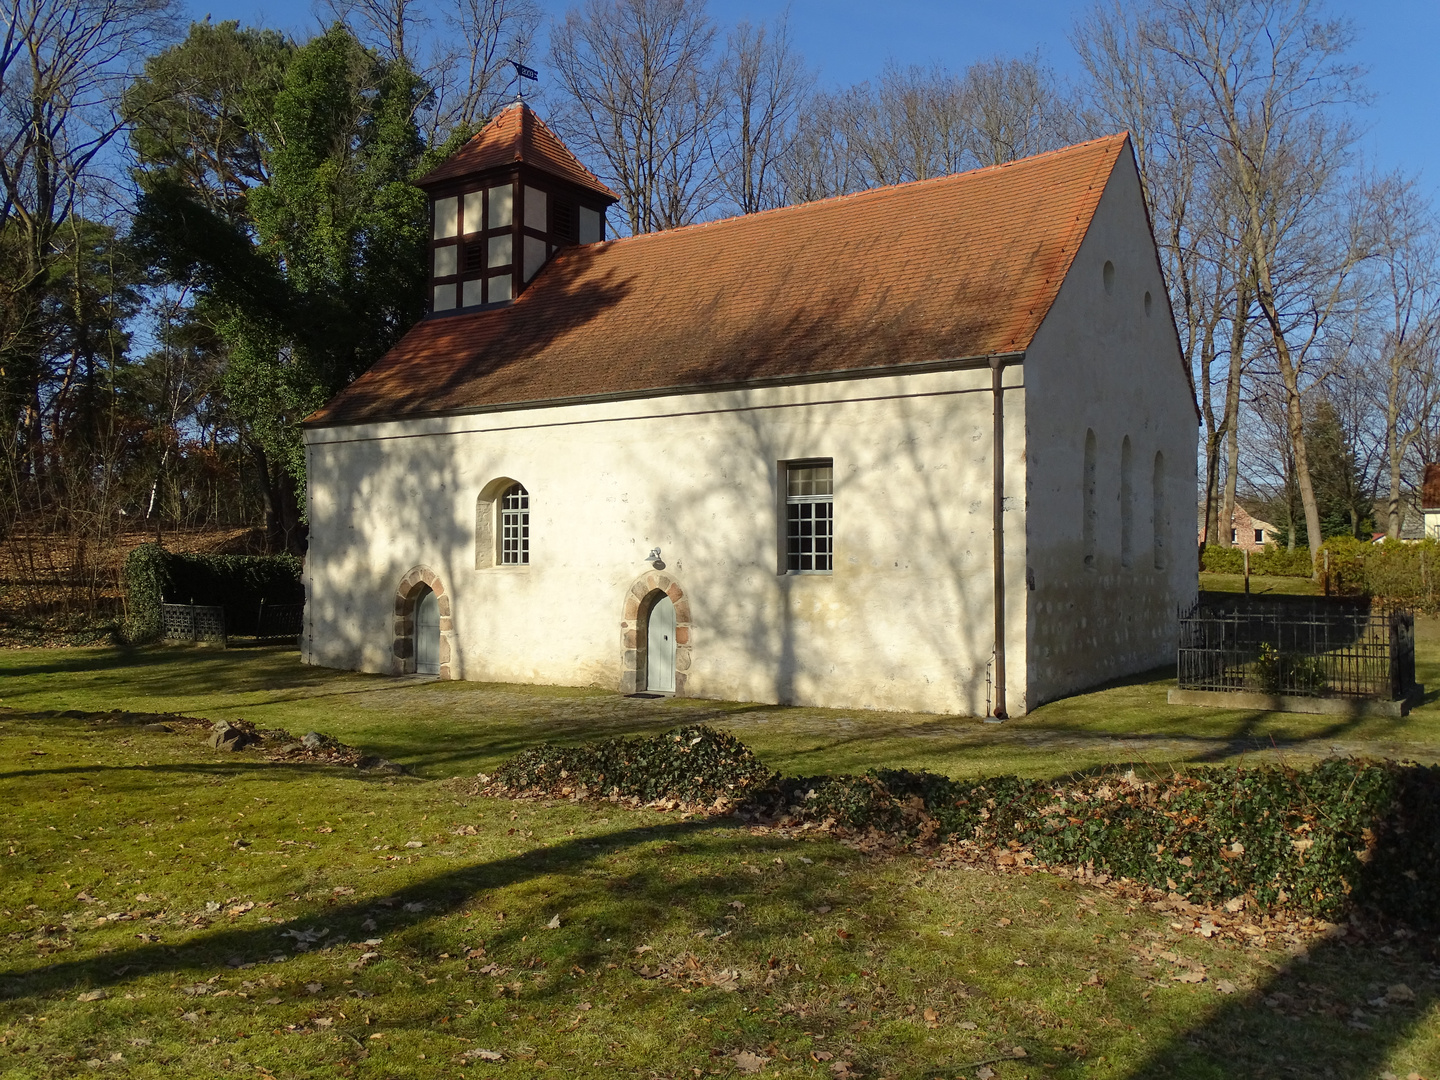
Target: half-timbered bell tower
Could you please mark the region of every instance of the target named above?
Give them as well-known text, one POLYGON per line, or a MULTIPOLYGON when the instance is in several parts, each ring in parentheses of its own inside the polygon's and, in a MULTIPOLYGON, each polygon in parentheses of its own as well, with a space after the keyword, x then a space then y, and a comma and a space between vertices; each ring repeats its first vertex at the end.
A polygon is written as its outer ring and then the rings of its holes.
POLYGON ((605 212, 619 198, 574 157, 554 133, 522 102, 506 109, 458 151, 416 182, 430 197, 431 221, 430 262, 430 313, 439 315, 509 302, 516 298, 550 257, 563 245, 593 243, 606 238, 605 212))

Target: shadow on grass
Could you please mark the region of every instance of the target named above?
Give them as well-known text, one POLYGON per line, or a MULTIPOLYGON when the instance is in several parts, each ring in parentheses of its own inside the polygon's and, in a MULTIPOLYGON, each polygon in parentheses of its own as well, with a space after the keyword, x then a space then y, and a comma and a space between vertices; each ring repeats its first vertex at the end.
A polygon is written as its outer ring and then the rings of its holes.
MULTIPOLYGON (((674 908, 733 892, 754 890, 755 879, 747 874, 692 875, 687 881, 671 882, 660 859, 631 873, 593 881, 584 871, 596 858, 645 844, 681 843, 719 834, 739 850, 751 837, 734 818, 645 825, 573 840, 511 856, 452 869, 392 892, 363 897, 325 911, 262 927, 228 927, 181 946, 145 944, 93 957, 0 972, 0 1000, 12 1000, 80 986, 99 988, 112 987, 135 975, 208 970, 218 966, 267 962, 292 944, 285 932, 328 925, 336 936, 356 941, 373 933, 360 925, 367 917, 393 920, 381 930, 388 935, 409 929, 473 903, 487 891, 515 886, 544 875, 567 874, 570 894, 561 902, 570 912, 600 901, 619 909, 606 915, 616 929, 639 935, 669 918, 674 908), (423 913, 405 913, 405 904, 423 904, 423 913)), ((536 925, 498 927, 488 938, 491 952, 517 942, 536 925)), ((591 932, 566 961, 585 966, 596 958, 601 935, 591 932)), ((802 877, 795 875, 794 890, 803 888, 802 877)))
POLYGON ((1440 999, 1435 983, 1440 969, 1426 968, 1438 959, 1434 941, 1407 936, 1368 942, 1328 941, 1294 958, 1254 992, 1231 996, 1201 1025, 1177 1033, 1127 1076, 1135 1080, 1167 1080, 1174 1077, 1267 1077, 1360 1078, 1381 1076, 1387 1068, 1400 1068, 1393 1055, 1431 1023, 1440 999), (1391 988, 1403 986, 1413 997, 1391 988))
MULTIPOLYGON (((518 972, 548 970, 548 978, 520 990, 520 1000, 536 1004, 557 1000, 575 989, 563 974, 573 966, 594 971, 618 956, 603 944, 610 935, 625 942, 621 953, 685 913, 696 924, 723 917, 730 896, 753 894, 759 882, 748 872, 715 869, 721 858, 754 856, 754 838, 733 819, 641 825, 451 869, 392 892, 371 895, 278 925, 220 928, 182 946, 144 944, 96 956, 0 971, 0 1000, 17 1001, 121 985, 135 976, 164 974, 201 981, 227 965, 268 964, 295 944, 285 933, 329 928, 328 939, 362 940, 373 933, 389 940, 404 932, 403 954, 425 957, 453 944, 453 930, 442 940, 425 932, 428 921, 485 901, 487 893, 548 877, 542 910, 519 914, 484 931, 488 962, 509 962, 518 972), (659 849, 625 873, 595 871, 595 859, 648 845, 659 849), (565 912, 562 928, 533 938, 547 912, 565 912), (682 871, 677 855, 702 846, 702 864, 682 871), (367 917, 381 921, 378 931, 361 927, 367 917), (405 904, 424 904, 422 912, 404 912, 405 904)), ((1174 1033, 1154 1054, 1125 1075, 1134 1079, 1295 1075, 1320 1078, 1377 1076, 1438 1003, 1434 986, 1423 977, 1424 958, 1412 938, 1382 943, 1325 942, 1254 990, 1227 1000, 1201 1024, 1174 1033), (1414 992, 1414 1000, 1375 1005, 1402 978, 1414 992)), ((803 908, 814 885, 801 874, 780 874, 765 878, 766 904, 803 908)), ((1036 1065, 1058 1067, 1077 1064, 1070 1052, 1034 1043, 1030 1058, 1036 1065)), ((765 931, 742 922, 731 925, 735 943, 775 948, 765 931)), ((948 1064, 914 1061, 890 1074, 917 1080, 948 1064)), ((1141 1001, 1119 1005, 1137 1023, 1141 1001)), ((396 1016, 391 1024, 412 1025, 416 1018, 396 1016)), ((511 896, 506 903, 523 905, 531 898, 511 896)))

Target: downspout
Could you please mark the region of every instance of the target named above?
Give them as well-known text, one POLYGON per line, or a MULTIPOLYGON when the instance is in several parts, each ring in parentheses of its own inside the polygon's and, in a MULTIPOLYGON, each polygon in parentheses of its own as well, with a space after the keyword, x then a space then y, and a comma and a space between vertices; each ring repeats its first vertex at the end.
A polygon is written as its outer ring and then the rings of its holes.
POLYGON ((992 504, 993 508, 992 536, 993 544, 994 647, 994 693, 992 713, 996 720, 1008 719, 1006 688, 1006 646, 1004 540, 1004 439, 1003 368, 1007 362, 1015 362, 1015 358, 994 356, 989 359, 992 375, 993 420, 992 454, 993 480, 992 504))

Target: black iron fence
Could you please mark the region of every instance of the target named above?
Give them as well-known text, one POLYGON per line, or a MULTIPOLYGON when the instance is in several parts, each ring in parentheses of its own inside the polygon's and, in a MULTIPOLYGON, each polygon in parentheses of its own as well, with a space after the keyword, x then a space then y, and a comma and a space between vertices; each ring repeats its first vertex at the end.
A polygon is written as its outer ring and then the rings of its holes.
POLYGON ((244 636, 270 640, 297 639, 302 632, 304 604, 268 603, 262 600, 254 608, 246 605, 239 609, 208 605, 161 603, 163 636, 166 640, 212 642, 226 645, 231 637, 244 636))
POLYGON ((1289 696, 1360 698, 1402 700, 1415 684, 1414 631, 1413 613, 1365 600, 1252 598, 1214 599, 1211 593, 1181 617, 1177 660, 1179 688, 1188 690, 1250 691, 1289 696))

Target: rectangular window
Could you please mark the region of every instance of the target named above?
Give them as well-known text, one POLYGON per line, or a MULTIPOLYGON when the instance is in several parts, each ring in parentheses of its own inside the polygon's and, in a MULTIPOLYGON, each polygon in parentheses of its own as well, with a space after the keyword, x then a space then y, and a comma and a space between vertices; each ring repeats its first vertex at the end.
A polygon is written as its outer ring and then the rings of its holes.
POLYGON ((1257 544, 1264 542, 1264 534, 1262 529, 1254 529, 1254 539, 1257 544))
POLYGON ((547 232, 547 204, 545 192, 533 188, 526 185, 524 193, 525 200, 524 213, 524 225, 528 228, 541 232, 547 232))
POLYGON ((490 188, 488 192, 489 203, 488 228, 495 229, 509 227, 513 222, 514 185, 504 185, 490 188))
POLYGON ((586 244, 597 242, 601 239, 601 215, 598 211, 582 206, 579 211, 579 243, 586 244))
POLYGON ((503 565, 528 565, 530 561, 528 493, 522 485, 515 485, 506 492, 502 500, 501 519, 501 552, 503 565))
POLYGON ((444 239, 457 235, 458 229, 458 197, 449 197, 436 200, 434 204, 434 216, 433 239, 444 239))
POLYGON ((513 236, 509 233, 501 235, 490 237, 488 241, 488 260, 487 265, 491 268, 510 265, 512 261, 513 236))
POLYGON ((832 573, 834 525, 833 508, 833 460, 826 459, 786 463, 783 468, 785 488, 785 511, 786 573, 832 573))
POLYGON ((465 193, 463 204, 463 233, 468 234, 482 231, 484 223, 483 206, 483 192, 479 191, 465 193))
POLYGON ((1237 542, 1237 530, 1232 527, 1231 534, 1231 543, 1233 544, 1237 542))

